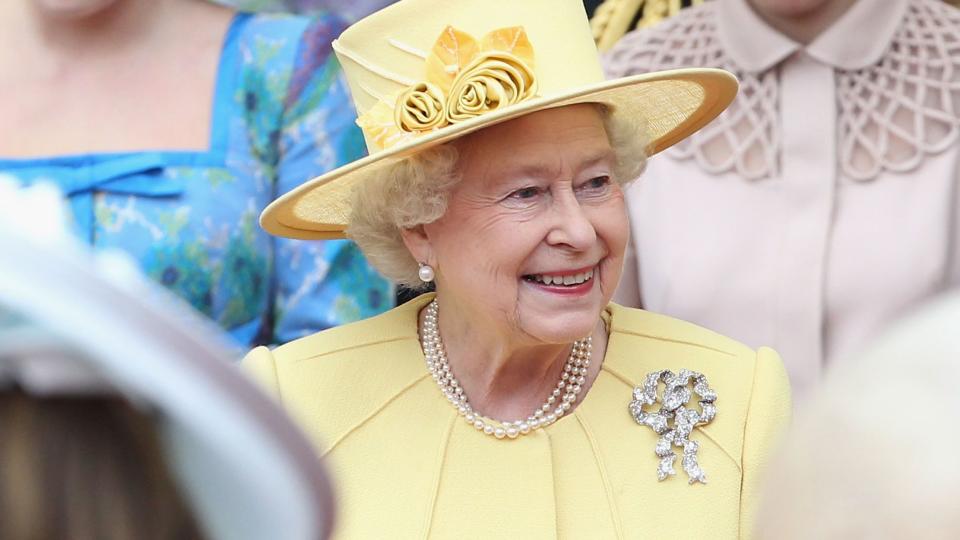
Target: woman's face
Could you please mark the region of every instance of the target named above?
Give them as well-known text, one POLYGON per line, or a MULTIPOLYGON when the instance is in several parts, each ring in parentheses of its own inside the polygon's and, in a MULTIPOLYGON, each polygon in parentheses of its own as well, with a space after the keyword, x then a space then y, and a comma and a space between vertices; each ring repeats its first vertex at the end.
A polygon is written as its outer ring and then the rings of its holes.
POLYGON ((629 230, 622 190, 612 177, 615 160, 600 113, 594 105, 577 105, 534 113, 475 133, 458 142, 458 170, 463 180, 453 188, 445 216, 423 228, 426 253, 415 253, 435 267, 441 308, 469 324, 493 325, 508 338, 534 343, 564 343, 590 335, 619 281, 629 230))

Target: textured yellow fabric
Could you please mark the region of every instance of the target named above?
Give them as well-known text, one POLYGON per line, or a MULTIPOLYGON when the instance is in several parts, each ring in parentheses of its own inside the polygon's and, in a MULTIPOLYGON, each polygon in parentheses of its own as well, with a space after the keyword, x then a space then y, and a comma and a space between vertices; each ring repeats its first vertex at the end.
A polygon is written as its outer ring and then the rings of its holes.
POLYGON ((790 394, 786 375, 777 354, 767 348, 758 352, 689 323, 612 304, 608 307, 610 338, 600 374, 576 410, 553 425, 516 440, 497 440, 477 432, 457 415, 428 375, 417 337, 417 313, 433 296, 426 295, 380 316, 316 334, 275 349, 257 348, 243 362, 276 395, 324 454, 338 490, 337 538, 748 538, 762 468, 790 414, 790 394), (637 425, 627 411, 633 389, 650 371, 683 368, 704 372, 718 395, 718 415, 712 423, 697 429, 691 438, 700 442, 700 462, 707 474, 709 484, 689 486, 678 462, 678 476, 657 482, 656 436, 649 428, 637 425))

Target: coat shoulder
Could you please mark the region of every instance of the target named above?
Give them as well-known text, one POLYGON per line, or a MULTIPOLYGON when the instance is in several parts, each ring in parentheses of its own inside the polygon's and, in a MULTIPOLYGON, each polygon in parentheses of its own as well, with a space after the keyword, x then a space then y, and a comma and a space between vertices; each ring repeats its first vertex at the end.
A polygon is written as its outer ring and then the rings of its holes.
POLYGON ((422 380, 432 382, 424 365, 417 332, 417 315, 426 301, 421 298, 372 318, 323 331, 291 342, 272 350, 260 347, 251 351, 243 361, 243 367, 265 390, 279 400, 291 415, 320 448, 326 449, 422 380))
POLYGON ((701 349, 706 353, 712 352, 716 354, 733 357, 755 357, 756 351, 733 339, 692 323, 664 315, 638 309, 624 307, 616 304, 611 304, 609 310, 611 314, 611 333, 632 341, 655 341, 673 344, 677 347, 687 347, 701 349))
POLYGON ((396 308, 371 318, 322 331, 290 342, 280 346, 272 351, 274 358, 280 362, 296 362, 327 357, 332 360, 344 353, 351 352, 358 353, 366 349, 374 349, 385 344, 402 340, 417 339, 417 314, 419 310, 412 302, 396 308))

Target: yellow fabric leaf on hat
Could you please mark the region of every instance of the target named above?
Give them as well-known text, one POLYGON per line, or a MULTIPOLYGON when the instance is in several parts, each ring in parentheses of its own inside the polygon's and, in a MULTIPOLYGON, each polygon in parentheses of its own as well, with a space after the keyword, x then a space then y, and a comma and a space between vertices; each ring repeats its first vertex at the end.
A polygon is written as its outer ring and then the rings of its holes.
POLYGON ((373 143, 381 150, 395 145, 411 137, 411 134, 401 130, 396 123, 394 107, 390 104, 396 103, 399 93, 379 102, 357 118, 356 123, 373 143))
POLYGON ((533 47, 523 27, 517 26, 515 27, 508 27, 495 30, 488 33, 484 36, 481 43, 481 47, 483 51, 487 51, 496 50, 510 53, 526 63, 532 70, 534 67, 534 52, 533 47))
POLYGON ((479 45, 475 38, 464 32, 458 30, 448 25, 438 38, 426 60, 426 80, 436 85, 445 93, 449 90, 459 71, 473 60, 479 50, 479 45))

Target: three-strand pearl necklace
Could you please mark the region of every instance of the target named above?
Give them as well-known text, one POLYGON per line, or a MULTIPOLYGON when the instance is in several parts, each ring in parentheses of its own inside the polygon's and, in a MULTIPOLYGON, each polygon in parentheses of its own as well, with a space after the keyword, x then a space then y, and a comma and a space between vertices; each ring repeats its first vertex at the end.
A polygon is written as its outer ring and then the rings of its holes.
POLYGON ((438 303, 434 299, 426 308, 421 336, 421 343, 426 359, 427 367, 443 394, 465 420, 479 431, 499 439, 507 438, 514 439, 531 431, 554 423, 572 408, 585 383, 592 351, 592 338, 588 337, 574 342, 560 379, 545 403, 524 420, 510 421, 490 421, 474 411, 469 403, 462 387, 451 371, 439 333, 438 322, 438 303))

